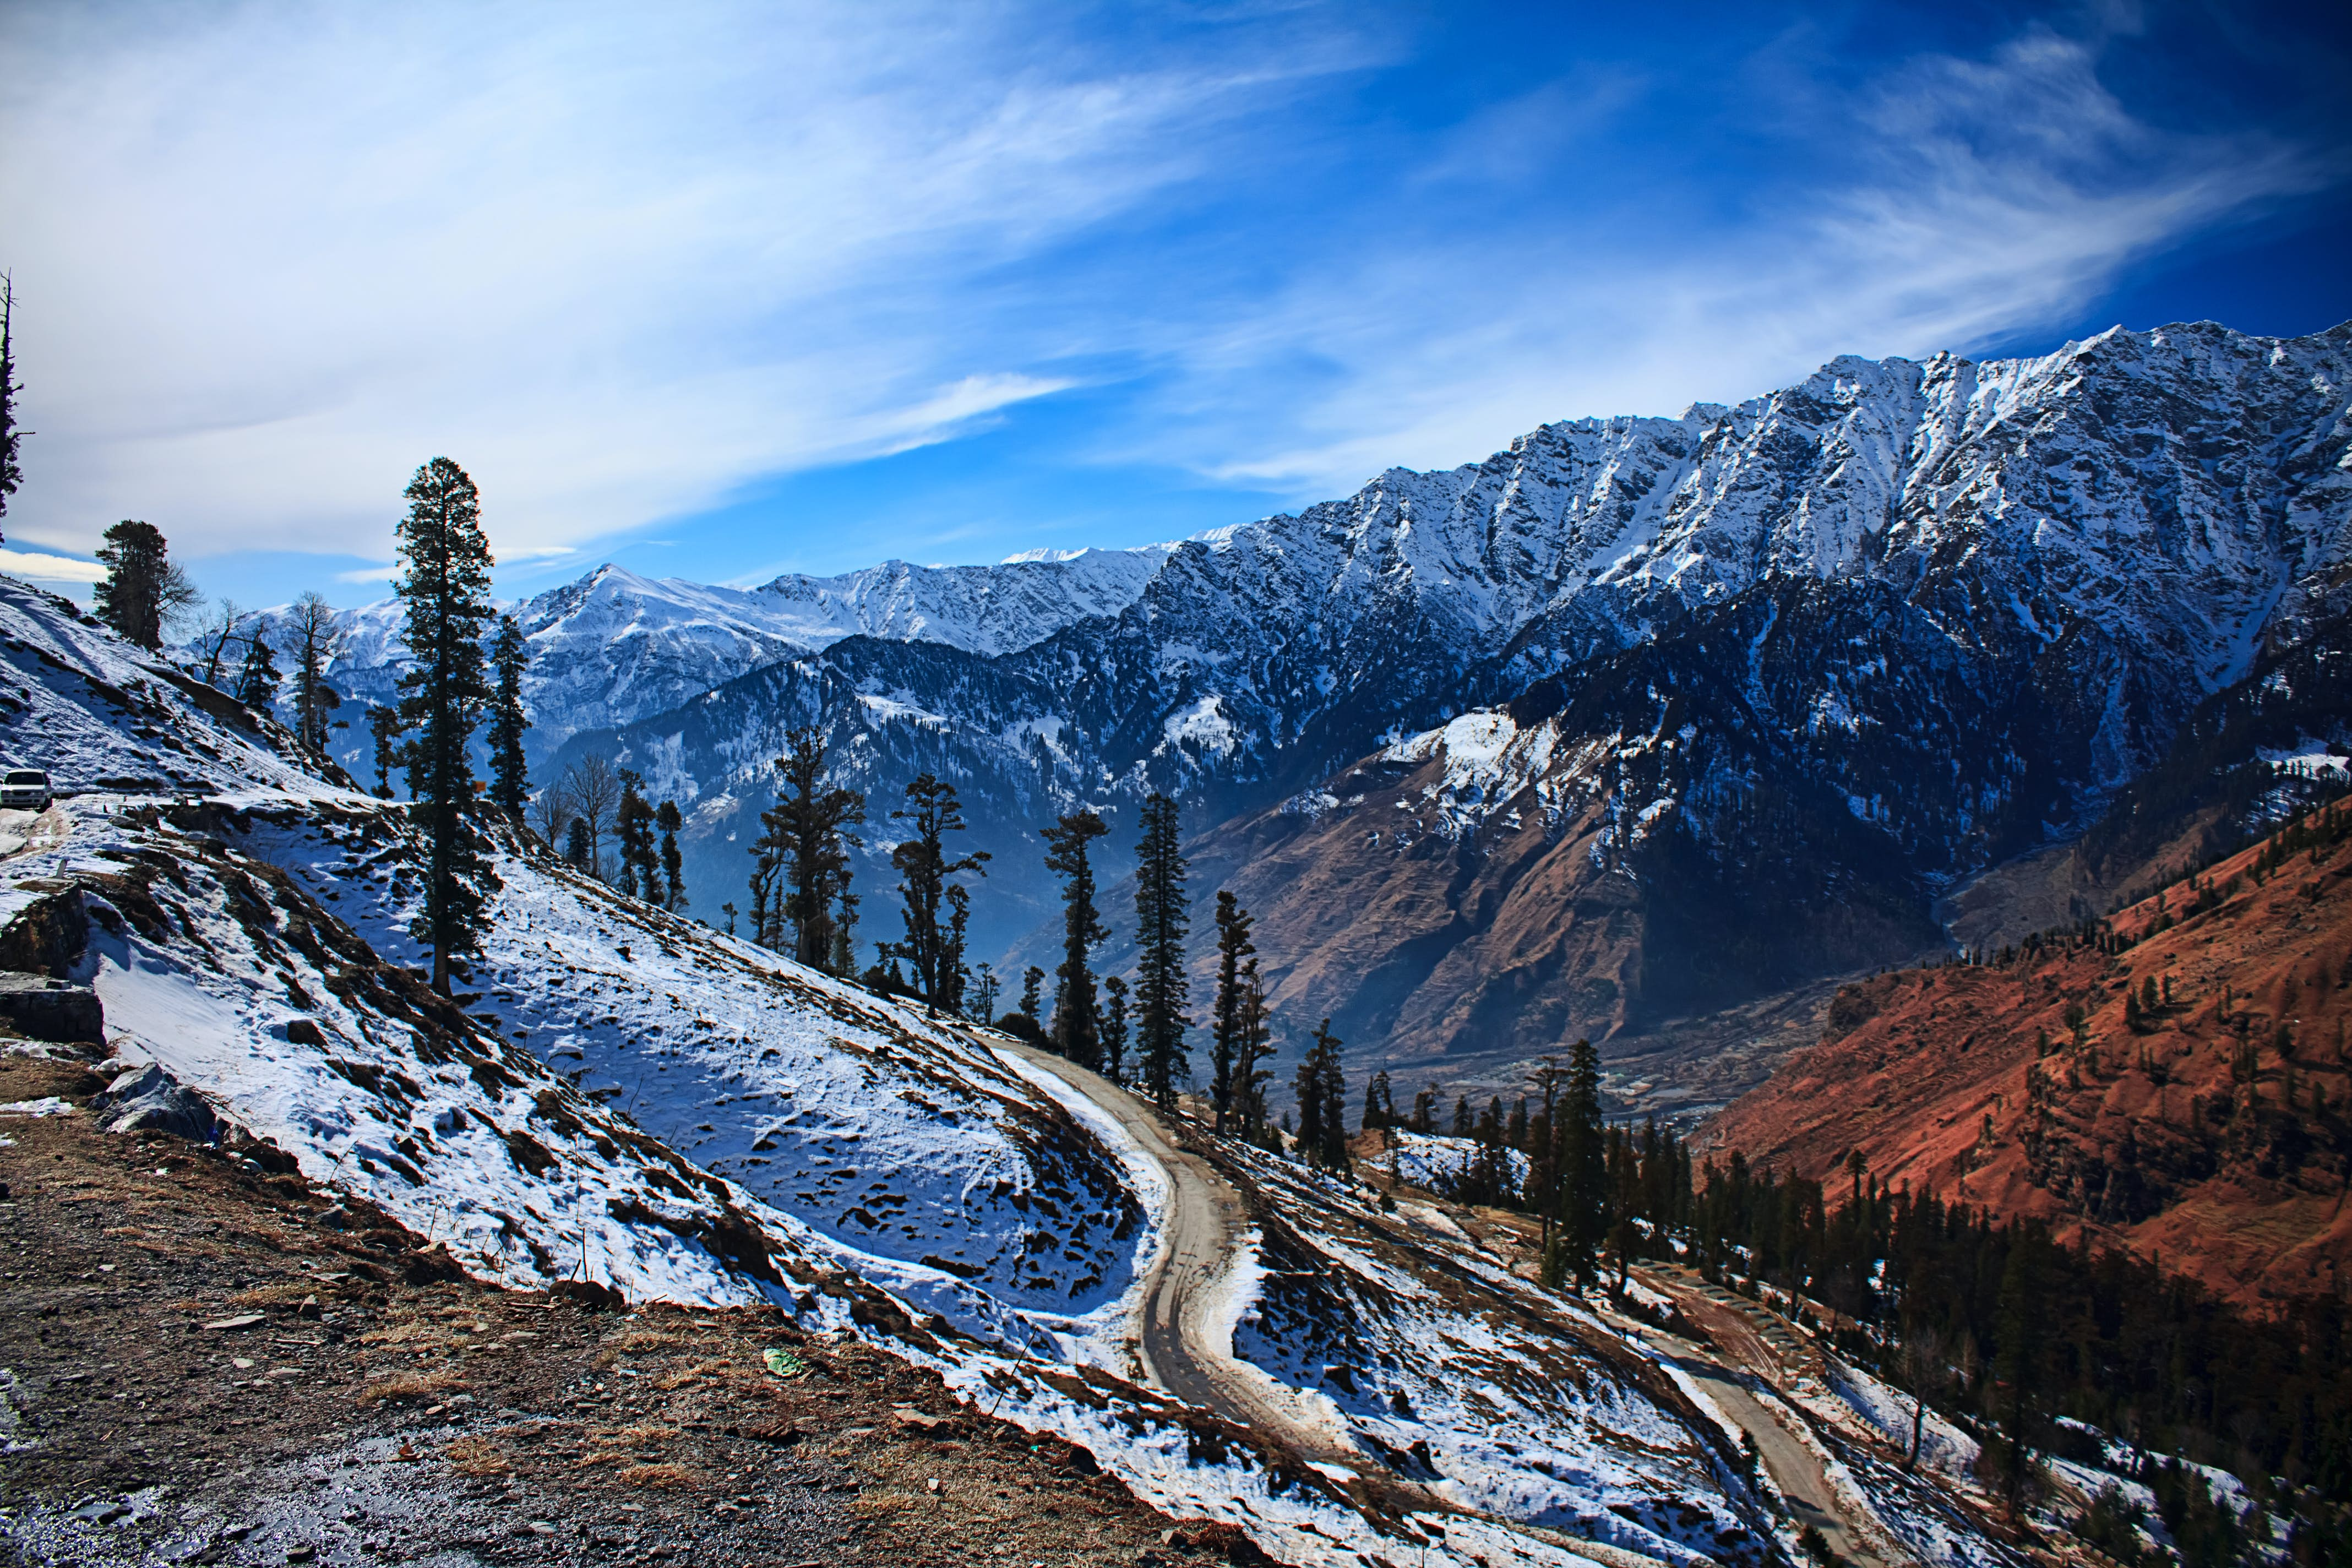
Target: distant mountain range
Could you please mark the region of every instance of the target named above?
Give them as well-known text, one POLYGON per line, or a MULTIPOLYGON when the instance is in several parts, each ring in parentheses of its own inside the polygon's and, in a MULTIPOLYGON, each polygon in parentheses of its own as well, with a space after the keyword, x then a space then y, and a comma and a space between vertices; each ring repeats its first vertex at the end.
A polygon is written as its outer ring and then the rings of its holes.
MULTIPOLYGON (((1230 882, 1255 910, 1277 1007, 1302 1026, 1328 1013, 1360 1050, 1507 1059, 1587 1033, 1631 1039, 1676 1018, 1940 945, 1936 901, 1986 867, 2084 830, 2121 787, 2164 756, 2184 716, 2340 595, 2352 541, 2352 324, 2303 339, 2260 338, 2208 323, 2105 333, 2032 360, 1835 360, 1795 385, 1731 406, 1544 426, 1483 462, 1436 474, 1391 469, 1349 498, 1167 545, 951 569, 903 564, 732 591, 603 569, 524 604, 538 765, 604 751, 688 809, 688 887, 704 918, 740 891, 784 730, 820 721, 870 801, 865 937, 889 936, 887 812, 916 771, 953 778, 994 865, 974 908, 981 952, 1013 954, 1051 907, 1034 828, 1082 801, 1111 818, 1122 866, 1138 799, 1155 787, 1181 798, 1202 889, 1230 882)), ((387 695, 400 658, 388 606, 355 612, 342 682, 362 699, 387 695)))

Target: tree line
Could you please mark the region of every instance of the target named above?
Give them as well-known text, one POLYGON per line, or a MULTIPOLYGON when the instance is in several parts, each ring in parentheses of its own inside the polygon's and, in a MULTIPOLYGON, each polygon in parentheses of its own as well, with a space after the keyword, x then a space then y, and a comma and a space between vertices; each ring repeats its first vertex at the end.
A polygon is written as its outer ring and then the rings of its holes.
MULTIPOLYGON (((925 772, 906 784, 901 804, 889 812, 898 935, 873 942, 871 961, 860 966, 853 857, 869 806, 863 792, 829 782, 826 743, 818 726, 793 729, 775 762, 775 805, 762 813, 747 885, 748 908, 721 904, 729 931, 821 971, 922 1004, 927 1011, 992 1023, 1173 1110, 1193 1070, 1186 1037, 1194 1025, 1184 949, 1192 919, 1176 801, 1156 791, 1142 803, 1134 863, 1137 955, 1132 973, 1097 973, 1094 955, 1111 937, 1101 906, 1097 845, 1111 830, 1097 811, 1082 806, 1039 828, 1046 867, 1061 886, 1060 963, 1025 968, 1014 996, 989 962, 971 962, 967 948, 973 885, 986 877, 990 854, 957 845, 968 826, 954 784, 925 772)), ((1229 891, 1220 891, 1214 907, 1220 966, 1210 1018, 1210 1109, 1216 1130, 1339 1170, 1348 1165, 1340 1042, 1323 1020, 1295 1075, 1297 1129, 1268 1114, 1275 1031, 1250 933, 1252 919, 1229 891)))

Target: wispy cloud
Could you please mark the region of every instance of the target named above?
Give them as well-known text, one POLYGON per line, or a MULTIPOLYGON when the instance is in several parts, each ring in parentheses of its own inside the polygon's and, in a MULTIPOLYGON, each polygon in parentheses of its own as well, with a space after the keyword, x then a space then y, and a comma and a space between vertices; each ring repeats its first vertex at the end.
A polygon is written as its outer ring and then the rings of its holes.
POLYGON ((1220 136, 1346 56, 1337 43, 1295 50, 1273 71, 1235 47, 1175 51, 1142 68, 1092 54, 1043 16, 959 5, 587 7, 547 14, 431 5, 382 11, 15 9, 0 25, 16 84, 0 111, 0 197, 13 215, 21 353, 43 436, 38 479, 10 521, 30 539, 76 543, 112 516, 152 514, 182 550, 301 548, 387 535, 408 469, 438 451, 458 457, 480 482, 501 551, 572 543, 702 506, 758 474, 906 449, 1061 385, 1031 324, 975 304, 992 278, 1204 171, 1220 136))
POLYGON ((1483 26, 1445 42, 1424 14, 1377 6, 1068 7, 1014 5, 503 8, 16 7, 0 14, 13 89, 0 104, 0 209, 10 213, 29 421, 41 432, 11 536, 74 550, 124 515, 157 521, 180 550, 387 552, 407 473, 436 452, 458 458, 480 481, 500 563, 544 569, 652 522, 737 567, 805 553, 784 530, 808 528, 878 556, 968 534, 977 558, 1034 542, 1043 530, 1017 495, 911 519, 887 540, 809 516, 762 520, 741 502, 761 482, 1061 419, 1053 502, 1091 519, 1118 510, 1069 479, 1087 462, 1314 500, 1389 467, 1465 461, 1549 417, 1654 411, 1764 391, 1836 354, 1965 349, 2070 316, 2136 259, 2344 180, 2343 148, 2318 132, 2141 113, 2106 85, 2111 36, 2032 26, 1965 47, 1860 53, 1810 28, 1608 37, 1497 65, 1483 26), (703 526, 740 531, 733 554, 704 549, 703 526))
POLYGON ((1220 376, 1239 384, 1245 365, 1307 344, 1329 366, 1319 394, 1282 419, 1246 395, 1192 400, 1216 414, 1186 421, 1187 458, 1220 476, 1280 486, 1302 497, 1340 492, 1391 465, 1441 466, 1477 458, 1542 419, 1622 413, 1675 414, 1690 401, 1749 396, 1783 384, 1838 353, 1908 354, 1971 347, 2079 310, 2126 266, 2160 248, 2345 179, 2344 155, 2255 132, 2168 132, 2130 116, 2097 78, 2098 44, 2033 29, 1977 60, 1933 55, 1899 61, 1857 86, 1808 91, 1801 138, 1843 145, 1815 161, 1831 177, 1776 182, 1753 204, 1694 223, 1675 195, 1625 206, 1601 179, 1591 211, 1508 214, 1474 234, 1335 258, 1229 326, 1220 376))

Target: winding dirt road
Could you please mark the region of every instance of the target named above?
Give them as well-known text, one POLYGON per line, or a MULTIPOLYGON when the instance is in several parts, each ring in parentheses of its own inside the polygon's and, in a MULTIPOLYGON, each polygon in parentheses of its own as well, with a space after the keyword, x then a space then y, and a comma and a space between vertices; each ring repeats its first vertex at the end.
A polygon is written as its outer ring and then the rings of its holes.
POLYGON ((1229 1331, 1216 1321, 1217 1282, 1236 1261, 1247 1226, 1240 1195, 1202 1159, 1181 1147, 1146 1103, 1109 1080, 1052 1054, 1021 1043, 992 1040, 994 1047, 1060 1079, 1116 1119, 1166 1173, 1170 1185, 1166 1248, 1147 1279, 1136 1354, 1146 1384, 1240 1425, 1274 1436, 1307 1458, 1353 1465, 1361 1458, 1276 1405, 1234 1361, 1229 1331))
MULTIPOLYGON (((1366 1474, 1363 1457, 1318 1428, 1301 1423, 1234 1362, 1227 1326, 1217 1321, 1218 1282, 1237 1258, 1247 1226, 1240 1195, 1201 1157, 1181 1147, 1147 1103, 1110 1081, 1048 1052, 999 1037, 990 1046, 1065 1082, 1115 1119, 1166 1173, 1171 1191, 1167 1222, 1169 1245, 1145 1281, 1142 1318, 1135 1351, 1144 1382, 1278 1441, 1303 1458, 1366 1474)), ((1800 1522, 1816 1527, 1832 1549, 1859 1568, 1890 1568, 1849 1523, 1817 1456, 1783 1426, 1714 1351, 1651 1328, 1642 1333, 1704 1387, 1710 1401, 1755 1440, 1759 1458, 1800 1522)), ((1683 1289, 1675 1292, 1713 1333, 1719 1316, 1726 1333, 1753 1332, 1748 1323, 1718 1304, 1683 1289)), ((1613 1563, 1618 1552, 1561 1537, 1559 1545, 1613 1563)), ((1419 1493, 1381 1475, 1384 1490, 1419 1493)))

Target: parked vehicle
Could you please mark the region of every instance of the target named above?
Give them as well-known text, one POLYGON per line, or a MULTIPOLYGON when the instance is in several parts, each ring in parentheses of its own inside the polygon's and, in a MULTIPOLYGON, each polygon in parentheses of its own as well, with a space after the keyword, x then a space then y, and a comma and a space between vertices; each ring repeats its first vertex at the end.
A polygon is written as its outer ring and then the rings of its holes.
POLYGON ((0 781, 0 807, 40 811, 46 810, 52 802, 53 795, 49 776, 45 771, 29 769, 8 770, 0 781))

